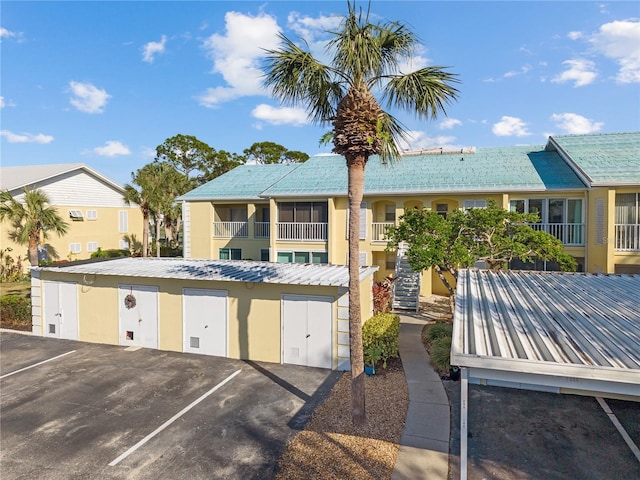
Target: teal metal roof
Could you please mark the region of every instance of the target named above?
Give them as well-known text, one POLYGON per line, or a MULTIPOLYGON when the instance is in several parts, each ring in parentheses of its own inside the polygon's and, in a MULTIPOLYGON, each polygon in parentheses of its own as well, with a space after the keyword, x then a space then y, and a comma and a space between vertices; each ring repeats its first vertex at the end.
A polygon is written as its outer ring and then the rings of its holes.
MULTIPOLYGON (((562 189, 584 189, 585 185, 576 174, 560 157, 557 152, 545 151, 542 146, 530 147, 489 148, 479 149, 474 153, 454 153, 404 156, 397 162, 386 165, 381 164, 378 157, 371 157, 366 165, 364 195, 385 194, 415 194, 469 192, 539 191, 562 189)), ((313 157, 262 193, 262 197, 306 196, 304 197, 347 195, 347 171, 344 158, 338 155, 313 157)))
POLYGON ((608 185, 640 185, 640 132, 625 133, 555 136, 551 137, 547 146, 548 150, 558 147, 565 152, 576 169, 591 186, 608 185))
POLYGON ((177 200, 193 201, 216 200, 258 200, 261 193, 293 170, 300 166, 299 164, 255 164, 249 165, 245 164, 237 167, 207 183, 181 196, 177 200))

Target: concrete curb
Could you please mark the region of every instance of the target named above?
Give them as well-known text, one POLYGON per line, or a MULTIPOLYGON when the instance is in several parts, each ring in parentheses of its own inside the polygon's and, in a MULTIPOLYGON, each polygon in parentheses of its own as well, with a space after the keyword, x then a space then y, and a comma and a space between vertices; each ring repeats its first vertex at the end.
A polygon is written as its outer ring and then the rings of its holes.
POLYGON ((421 331, 426 322, 415 318, 401 315, 401 321, 399 343, 399 351, 409 391, 409 404, 406 421, 400 443, 399 453, 391 480, 415 480, 419 479, 438 480, 447 480, 448 476, 450 423, 450 407, 446 392, 438 374, 432 369, 429 357, 421 341, 421 331))

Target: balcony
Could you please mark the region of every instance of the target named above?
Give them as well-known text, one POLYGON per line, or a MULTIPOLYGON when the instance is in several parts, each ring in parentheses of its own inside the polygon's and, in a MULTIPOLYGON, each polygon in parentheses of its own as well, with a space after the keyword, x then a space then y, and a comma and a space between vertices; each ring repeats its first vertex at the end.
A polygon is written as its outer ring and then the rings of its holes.
POLYGON ((640 224, 615 224, 615 245, 614 249, 617 251, 628 251, 635 252, 640 251, 640 224))
POLYGON ((213 238, 244 238, 248 237, 248 223, 245 221, 213 221, 213 238))
POLYGON ((270 222, 254 222, 254 237, 257 238, 269 238, 270 236, 270 222))
POLYGON ((277 222, 277 240, 284 240, 311 241, 327 241, 327 223, 315 222, 277 222))
POLYGON ((381 222, 377 223, 372 223, 372 242, 387 242, 386 235, 386 228, 391 226, 395 226, 395 222, 381 222))
POLYGON ((566 246, 584 246, 584 225, 581 223, 537 223, 535 224, 529 224, 533 229, 539 231, 543 231, 552 235, 561 241, 566 246))

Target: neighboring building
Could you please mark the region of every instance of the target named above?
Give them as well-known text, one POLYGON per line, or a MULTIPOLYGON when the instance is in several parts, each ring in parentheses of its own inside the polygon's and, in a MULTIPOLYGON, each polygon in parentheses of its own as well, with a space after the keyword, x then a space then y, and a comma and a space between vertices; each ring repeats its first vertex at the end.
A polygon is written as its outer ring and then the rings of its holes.
MULTIPOLYGON (((437 152, 416 152, 404 155, 397 163, 382 165, 377 157, 371 158, 366 166, 364 196, 361 213, 361 264, 378 266, 377 281, 395 272, 396 255, 386 251, 385 227, 396 224, 406 209, 425 206, 445 215, 456 208, 484 207, 489 198, 508 209, 540 213, 542 223, 535 225, 563 241, 567 252, 577 259, 581 271, 612 273, 640 273, 640 132, 549 137, 546 146, 471 149, 437 152)), ((300 165, 243 165, 182 196, 184 224, 184 252, 186 258, 245 259, 280 262, 345 264, 347 260, 347 171, 344 159, 339 156, 317 156, 300 165)), ((421 294, 446 293, 437 279, 423 274, 421 294)))
MULTIPOLYGON (((285 264, 239 261, 222 261, 164 258, 124 258, 104 261, 78 262, 32 269, 33 331, 36 335, 118 345, 139 347, 344 370, 349 368, 348 269, 344 266, 285 264)), ((372 317, 372 276, 377 267, 360 267, 360 299, 363 318, 372 317)))
MULTIPOLYGON (((39 189, 46 193, 52 205, 57 208, 58 213, 69 225, 68 233, 62 237, 52 234, 39 252, 40 260, 67 260, 88 259, 93 251, 111 249, 132 249, 136 243, 141 243, 143 223, 141 211, 137 205, 128 206, 123 202, 124 188, 83 164, 67 164, 6 167, 0 168, 0 189, 6 190, 19 201, 24 195, 24 188, 39 189)), ((27 257, 27 246, 15 244, 9 240, 7 235, 8 225, 5 221, 2 225, 2 248, 12 247, 12 256, 27 257)))

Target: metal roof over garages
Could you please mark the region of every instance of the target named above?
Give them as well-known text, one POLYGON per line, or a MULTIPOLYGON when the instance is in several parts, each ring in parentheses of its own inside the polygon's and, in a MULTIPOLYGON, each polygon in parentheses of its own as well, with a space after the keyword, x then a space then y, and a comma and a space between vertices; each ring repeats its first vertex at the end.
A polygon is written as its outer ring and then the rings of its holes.
MULTIPOLYGON (((109 275, 114 276, 193 280, 227 281, 281 284, 348 287, 349 278, 348 267, 341 265, 277 263, 237 260, 218 260, 163 258, 125 258, 102 261, 70 263, 57 266, 38 268, 42 271, 58 272, 91 275, 109 275)), ((360 280, 367 278, 377 270, 377 266, 360 267, 360 280)))

